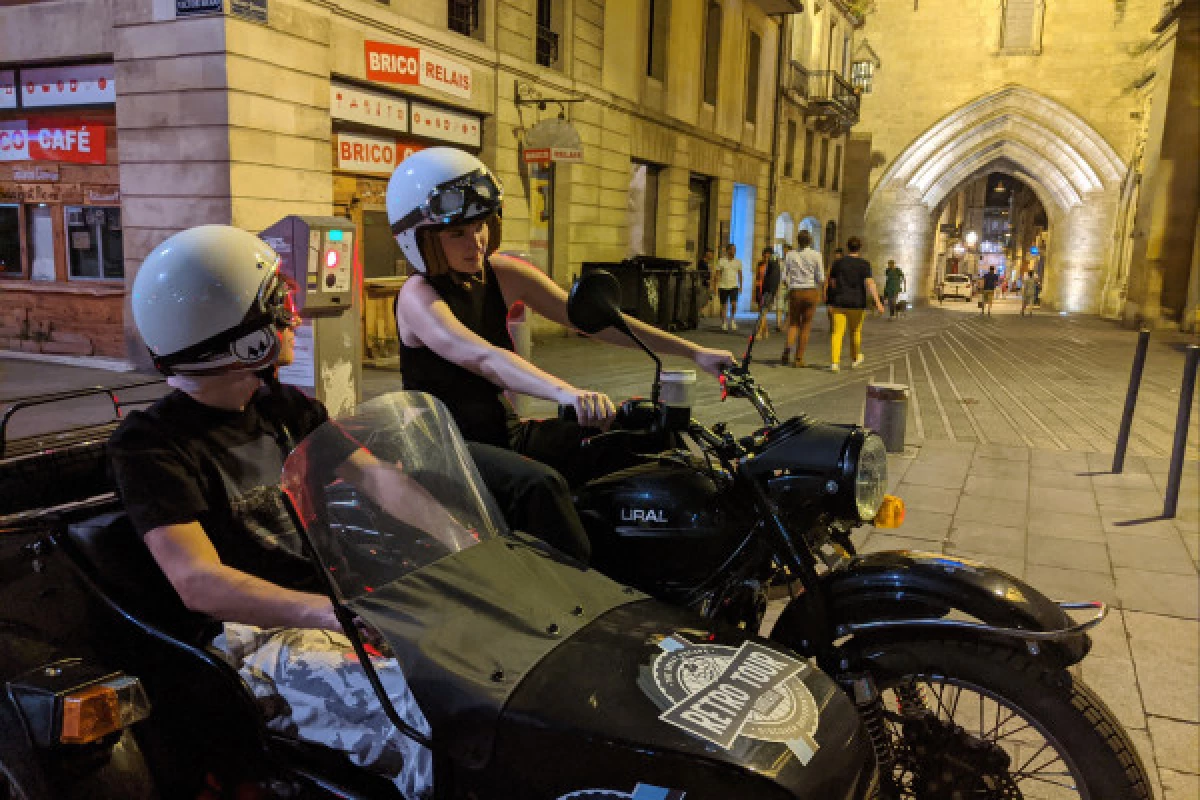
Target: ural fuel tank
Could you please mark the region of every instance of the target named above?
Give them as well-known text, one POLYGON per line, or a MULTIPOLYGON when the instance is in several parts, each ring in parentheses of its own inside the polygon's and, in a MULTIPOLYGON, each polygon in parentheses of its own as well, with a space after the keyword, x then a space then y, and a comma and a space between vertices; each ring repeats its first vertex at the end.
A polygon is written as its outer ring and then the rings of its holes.
POLYGON ((601 477, 580 488, 575 494, 576 507, 588 533, 593 548, 592 565, 609 576, 665 597, 697 587, 721 568, 749 533, 750 513, 740 513, 729 494, 719 492, 715 477, 684 458, 670 457, 601 477))
POLYGON ((689 800, 847 800, 874 796, 875 758, 852 702, 826 675, 776 645, 737 634, 724 636, 696 626, 694 615, 648 600, 611 610, 548 654, 524 680, 509 700, 498 726, 494 763, 509 765, 505 777, 489 776, 490 790, 481 796, 583 800, 655 798, 689 800))

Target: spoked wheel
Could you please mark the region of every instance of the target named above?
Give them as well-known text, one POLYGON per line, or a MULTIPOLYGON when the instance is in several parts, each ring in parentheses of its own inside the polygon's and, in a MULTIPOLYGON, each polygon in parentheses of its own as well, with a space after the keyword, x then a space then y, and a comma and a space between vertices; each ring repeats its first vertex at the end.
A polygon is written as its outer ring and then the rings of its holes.
POLYGON ((1149 779, 1131 742, 1111 712, 1093 692, 1066 671, 1049 669, 1017 649, 954 641, 925 642, 895 642, 878 646, 868 657, 875 667, 875 678, 881 691, 883 744, 894 757, 890 795, 905 800, 1150 800, 1149 779))

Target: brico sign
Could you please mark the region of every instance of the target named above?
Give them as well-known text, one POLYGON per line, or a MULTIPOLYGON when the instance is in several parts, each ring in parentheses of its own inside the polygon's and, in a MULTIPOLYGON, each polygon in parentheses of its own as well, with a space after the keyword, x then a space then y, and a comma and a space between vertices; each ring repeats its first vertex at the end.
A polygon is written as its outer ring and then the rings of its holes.
POLYGON ((446 58, 435 52, 422 48, 369 40, 364 40, 366 77, 370 80, 399 85, 418 85, 438 90, 466 99, 470 99, 472 90, 472 73, 470 68, 446 58))
POLYGON ((101 125, 57 121, 12 120, 0 122, 0 161, 45 161, 90 164, 106 164, 106 144, 105 127, 101 125))
POLYGON ((401 141, 391 138, 352 133, 337 133, 335 138, 337 169, 350 172, 390 176, 400 162, 424 147, 416 143, 401 141))

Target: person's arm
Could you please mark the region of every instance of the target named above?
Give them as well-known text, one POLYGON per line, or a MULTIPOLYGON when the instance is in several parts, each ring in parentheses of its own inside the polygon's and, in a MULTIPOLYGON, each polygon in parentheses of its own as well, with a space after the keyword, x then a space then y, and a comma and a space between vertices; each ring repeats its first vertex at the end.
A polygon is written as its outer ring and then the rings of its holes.
MULTIPOLYGON (((535 267, 520 260, 507 256, 493 256, 491 262, 508 302, 523 301, 540 314, 555 323, 573 329, 567 315, 567 292, 535 267)), ((733 356, 729 352, 703 347, 644 323, 627 315, 623 315, 631 330, 655 353, 692 359, 701 369, 717 376, 723 367, 733 365, 733 356)), ((637 347, 634 343, 618 331, 609 329, 589 336, 607 343, 625 347, 637 347)))
POLYGON ((427 489, 395 465, 384 462, 365 449, 358 449, 334 472, 337 476, 365 492, 379 507, 392 517, 428 533, 454 552, 462 549, 473 537, 427 489))
MULTIPOLYGON (((500 388, 575 407, 580 425, 605 427, 615 414, 615 408, 609 398, 602 393, 579 389, 538 368, 509 350, 493 346, 461 323, 432 287, 424 279, 407 282, 399 296, 397 314, 405 317, 407 329, 419 339, 421 344, 445 359, 484 378, 500 388)), ((537 310, 537 305, 531 300, 525 300, 537 310)))
POLYGON ((152 555, 187 608, 220 621, 236 622, 265 628, 280 627, 341 629, 329 600, 325 596, 288 589, 223 564, 207 534, 198 521, 160 526, 147 532, 144 540, 152 555))
POLYGON ((868 276, 865 280, 865 286, 873 299, 877 310, 880 314, 884 313, 884 307, 881 301, 878 293, 876 284, 873 277, 868 276))

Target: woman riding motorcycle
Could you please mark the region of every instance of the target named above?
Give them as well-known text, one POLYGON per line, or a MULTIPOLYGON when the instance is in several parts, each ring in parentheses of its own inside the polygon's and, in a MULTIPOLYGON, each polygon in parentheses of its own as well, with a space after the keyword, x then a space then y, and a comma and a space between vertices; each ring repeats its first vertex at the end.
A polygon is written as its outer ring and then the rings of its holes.
MULTIPOLYGON (((588 429, 608 428, 616 409, 607 394, 572 386, 516 355, 506 325, 507 309, 518 300, 557 324, 568 326, 565 291, 536 267, 518 258, 496 253, 500 242, 502 188, 489 169, 474 156, 453 148, 440 147, 423 150, 405 159, 388 182, 387 208, 391 229, 401 249, 418 274, 405 283, 398 296, 396 312, 404 387, 434 394, 450 409, 485 481, 495 494, 512 496, 512 483, 542 486, 541 497, 532 503, 505 503, 510 524, 537 534, 571 555, 586 561, 590 548, 563 481, 573 485, 584 477, 580 447, 588 429), (507 390, 575 407, 578 423, 559 420, 521 421, 502 393, 507 390)), ((697 366, 715 376, 734 361, 730 352, 702 347, 629 318, 629 324, 648 346, 660 353, 691 358, 697 366)), ((596 336, 610 343, 629 346, 628 340, 616 333, 596 336)))

